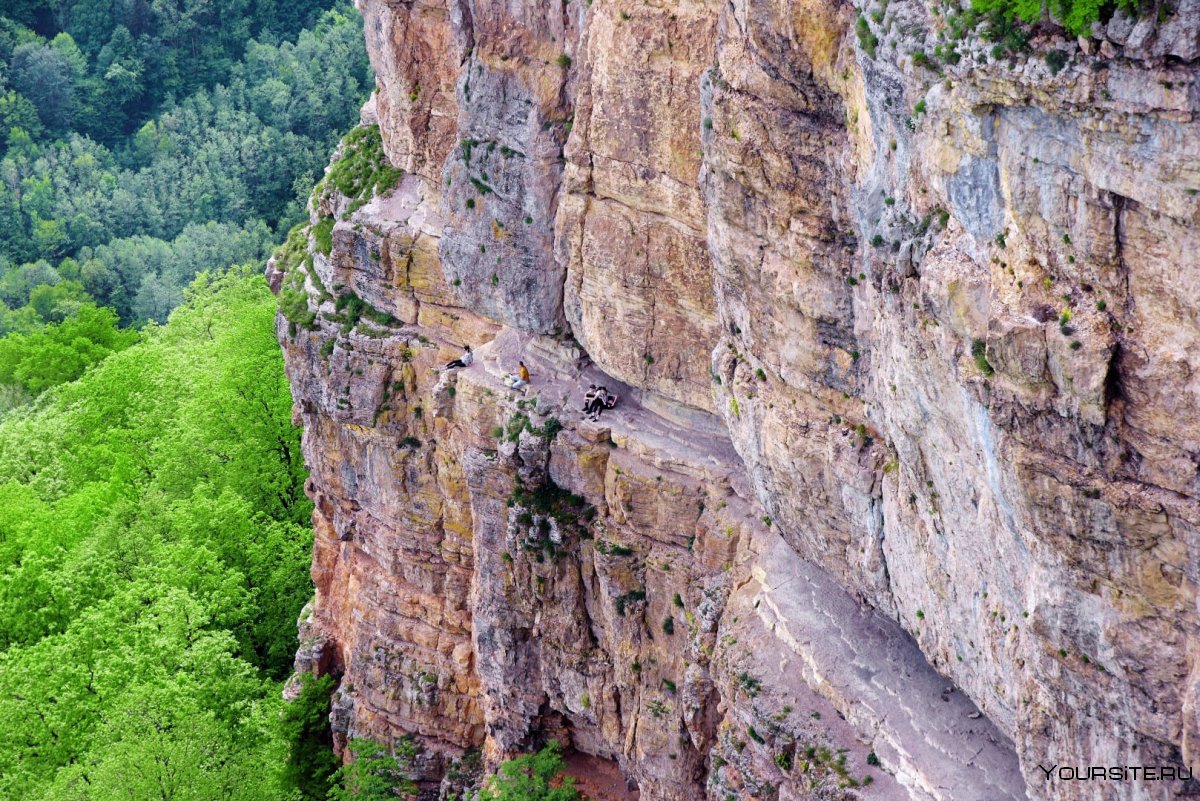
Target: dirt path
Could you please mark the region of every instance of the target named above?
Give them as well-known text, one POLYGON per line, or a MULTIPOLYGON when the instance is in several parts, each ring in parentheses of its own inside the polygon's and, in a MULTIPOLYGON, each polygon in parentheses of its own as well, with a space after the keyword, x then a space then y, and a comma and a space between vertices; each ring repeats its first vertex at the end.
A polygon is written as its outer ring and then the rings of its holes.
POLYGON ((576 779, 577 789, 591 801, 639 801, 639 792, 627 790, 625 777, 615 762, 580 753, 574 753, 567 757, 567 773, 576 779))

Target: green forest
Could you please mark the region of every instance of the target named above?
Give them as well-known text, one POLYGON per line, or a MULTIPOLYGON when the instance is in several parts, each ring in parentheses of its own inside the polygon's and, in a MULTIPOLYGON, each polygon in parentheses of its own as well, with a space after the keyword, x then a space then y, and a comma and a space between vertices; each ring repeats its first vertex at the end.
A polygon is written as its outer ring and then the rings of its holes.
MULTIPOLYGON (((413 796, 417 743, 350 740, 346 765, 333 753, 329 719, 334 679, 301 677, 292 702, 282 698, 297 645, 297 619, 310 596, 311 504, 303 492, 306 475, 274 325, 278 305, 261 275, 265 260, 307 216, 306 203, 342 133, 353 128, 373 85, 359 15, 348 3, 322 0, 9 0, 0 12, 0 613, 0 798, 27 801, 372 801, 413 796)), ((569 801, 577 798, 557 749, 509 762, 480 792, 494 801, 569 801)), ((351 194, 394 182, 399 173, 382 162, 377 129, 358 129, 346 139, 351 154, 325 180, 351 194)), ((295 235, 282 256, 297 257, 295 235)))
POLYGON ((276 304, 261 275, 265 258, 305 214, 305 202, 340 136, 352 126, 373 85, 357 11, 330 0, 17 0, 0 10, 0 572, 0 798, 86 801, 327 799, 335 792, 359 797, 379 759, 343 769, 329 748, 329 679, 305 682, 297 702, 281 698, 296 646, 296 619, 310 596, 311 506, 302 489, 306 477, 274 326, 276 304))
POLYGON ((311 535, 298 433, 289 423, 291 401, 273 331, 274 305, 255 264, 199 276, 166 327, 148 326, 135 343, 105 358, 80 378, 45 393, 33 407, 10 413, 0 423, 0 555, 5 573, 0 601, 0 797, 17 799, 286 798, 288 741, 281 720, 280 680, 288 675, 296 635, 295 618, 311 592, 307 571, 311 535), (173 788, 163 796, 155 788, 165 782, 173 788))
POLYGON ((95 306, 113 310, 115 327, 140 328, 148 322, 164 323, 197 273, 264 258, 304 214, 304 203, 340 135, 352 125, 373 84, 357 11, 329 0, 178 0, 19 0, 0 15, 0 335, 23 335, 0 347, 0 412, 25 402, 57 380, 69 380, 128 340, 105 331, 102 316, 82 310, 95 306), (38 334, 82 313, 88 318, 80 336, 38 334), (53 340, 56 369, 29 367, 30 353, 53 340))

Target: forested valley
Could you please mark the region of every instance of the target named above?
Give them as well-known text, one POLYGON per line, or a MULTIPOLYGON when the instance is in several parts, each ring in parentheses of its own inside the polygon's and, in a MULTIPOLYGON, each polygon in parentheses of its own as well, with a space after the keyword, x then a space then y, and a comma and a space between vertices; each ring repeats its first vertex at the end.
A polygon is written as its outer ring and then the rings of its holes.
POLYGON ((305 201, 342 133, 352 126, 373 85, 357 11, 328 0, 14 0, 0 14, 0 798, 87 801, 143 799, 324 799, 362 784, 328 750, 328 681, 306 683, 290 705, 281 698, 296 646, 296 620, 310 595, 311 506, 302 489, 306 477, 274 326, 276 304, 262 278, 263 262, 305 212, 305 201))
POLYGON ((105 327, 140 328, 150 321, 163 323, 197 273, 263 258, 304 213, 304 202, 339 136, 352 125, 372 83, 357 12, 326 0, 278 3, 267 0, 188 0, 180 3, 24 0, 7 8, 0 25, 0 335, 19 334, 0 345, 0 410, 20 403, 58 381, 74 378, 88 365, 127 340, 105 333, 105 327), (88 322, 82 337, 47 331, 92 306, 111 309, 113 314, 83 313, 88 322), (51 365, 29 357, 48 348, 51 365))

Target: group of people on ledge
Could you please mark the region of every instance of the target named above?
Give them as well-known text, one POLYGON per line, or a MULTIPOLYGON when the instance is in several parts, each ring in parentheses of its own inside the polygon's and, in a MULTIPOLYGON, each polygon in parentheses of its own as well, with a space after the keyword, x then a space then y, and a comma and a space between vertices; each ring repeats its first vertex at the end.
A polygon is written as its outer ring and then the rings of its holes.
MULTIPOLYGON (((591 384, 584 396, 583 412, 588 419, 596 422, 603 410, 615 408, 619 399, 618 395, 609 392, 606 387, 591 384)), ((523 361, 519 361, 516 371, 506 375, 503 379, 506 386, 524 392, 531 380, 529 370, 523 361)), ((470 345, 465 345, 461 356, 446 363, 444 369, 449 370, 469 367, 473 364, 474 356, 470 345)))
POLYGON ((591 384, 584 397, 583 411, 590 420, 597 421, 602 410, 615 408, 619 399, 618 395, 609 392, 606 387, 599 387, 595 384, 591 384))

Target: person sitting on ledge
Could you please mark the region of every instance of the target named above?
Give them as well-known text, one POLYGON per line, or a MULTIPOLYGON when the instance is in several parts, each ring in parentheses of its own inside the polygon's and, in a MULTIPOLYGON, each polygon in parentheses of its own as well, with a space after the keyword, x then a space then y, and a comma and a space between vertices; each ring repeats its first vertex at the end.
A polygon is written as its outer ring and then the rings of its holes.
POLYGON ((524 390, 530 384, 530 375, 524 361, 520 361, 516 373, 505 376, 504 383, 511 388, 524 390))
POLYGON ((465 352, 457 359, 452 360, 446 364, 444 369, 448 370, 458 368, 465 368, 470 366, 473 362, 473 354, 470 346, 465 344, 465 352))
POLYGON ((597 393, 597 385, 593 383, 589 385, 589 389, 584 396, 582 410, 586 414, 590 406, 597 393))

